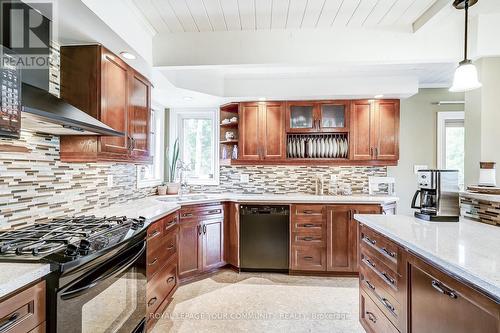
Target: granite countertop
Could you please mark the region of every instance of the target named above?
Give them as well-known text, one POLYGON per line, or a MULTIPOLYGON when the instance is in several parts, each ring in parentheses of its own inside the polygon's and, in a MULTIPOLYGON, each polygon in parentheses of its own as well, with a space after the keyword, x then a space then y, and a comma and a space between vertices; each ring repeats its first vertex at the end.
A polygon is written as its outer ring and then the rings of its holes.
POLYGON ((132 218, 142 216, 146 218, 148 222, 154 221, 178 210, 183 205, 202 204, 206 203, 226 201, 246 203, 256 203, 261 202, 277 204, 298 203, 312 203, 365 204, 385 204, 397 202, 399 198, 391 196, 370 196, 366 195, 338 196, 319 196, 307 194, 276 195, 274 194, 245 194, 223 193, 221 194, 190 194, 183 197, 180 201, 176 200, 177 196, 153 196, 136 200, 132 200, 126 203, 114 205, 106 208, 98 209, 88 212, 97 216, 126 216, 132 218))
POLYGON ((1 298, 42 278, 50 273, 50 264, 21 263, 0 263, 0 298, 1 298))
POLYGON ((462 280, 469 283, 493 298, 496 302, 500 303, 500 240, 500 228, 498 227, 476 222, 461 218, 459 222, 428 222, 419 220, 412 216, 402 215, 354 215, 355 219, 398 243, 407 249, 462 280))

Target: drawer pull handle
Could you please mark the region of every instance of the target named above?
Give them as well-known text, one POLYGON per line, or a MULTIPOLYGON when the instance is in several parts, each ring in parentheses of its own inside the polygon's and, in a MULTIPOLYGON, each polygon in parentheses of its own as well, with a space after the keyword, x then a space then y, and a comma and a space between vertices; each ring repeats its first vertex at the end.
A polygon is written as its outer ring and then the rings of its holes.
POLYGON ((382 251, 387 255, 392 258, 395 258, 396 257, 396 253, 388 250, 384 247, 383 249, 382 247, 382 251))
POLYGON ((377 317, 371 312, 367 311, 366 313, 368 317, 368 319, 374 323, 378 322, 377 321, 377 317))
POLYGON ((183 212, 182 217, 191 217, 194 215, 191 213, 184 213, 183 212))
POLYGON ((305 260, 309 260, 307 261, 313 260, 313 257, 311 256, 306 256, 302 258, 305 260))
POLYGON ((168 229, 171 225, 175 224, 177 221, 176 219, 175 219, 171 221, 166 224, 166 228, 168 229))
POLYGON ((372 267, 376 267, 376 264, 369 259, 366 259, 366 262, 372 267))
POLYGON ((376 289, 374 285, 373 285, 367 280, 365 280, 366 285, 371 289, 374 290, 376 289))
POLYGON ((149 237, 150 239, 154 238, 160 234, 160 231, 156 230, 154 232, 149 235, 149 237))
POLYGON ((382 298, 382 301, 385 307, 393 313, 395 313, 395 309, 393 305, 385 298, 382 298))
POLYGON ((381 274, 390 284, 395 285, 395 280, 389 276, 386 272, 382 272, 381 274))
POLYGON ((154 260, 147 265, 152 266, 156 264, 158 260, 157 256, 155 259, 154 257, 154 260))
POLYGON ((444 295, 446 295, 453 299, 455 299, 458 297, 455 291, 452 290, 446 287, 439 282, 440 281, 433 280, 432 283, 432 287, 444 295))
POLYGON ((157 300, 157 297, 154 297, 148 301, 148 306, 151 306, 155 304, 157 300))
POLYGON ((167 284, 171 283, 175 278, 176 277, 169 277, 167 280, 167 284))
POLYGON ((311 241, 315 239, 312 237, 303 237, 302 239, 305 241, 311 241))
POLYGON ((217 214, 221 213, 221 210, 219 209, 214 209, 216 210, 211 210, 206 213, 210 214, 217 214))
POLYGON ((307 215, 313 214, 313 210, 303 210, 304 215, 305 214, 309 214, 307 215))
POLYGON ((307 223, 309 224, 304 224, 303 227, 308 228, 314 227, 314 224, 307 223))
POLYGON ((363 241, 367 242, 369 244, 374 245, 376 244, 376 240, 373 240, 366 236, 364 236, 363 239, 363 241))
POLYGON ((175 247, 174 244, 173 244, 169 246, 168 245, 167 250, 171 250, 175 247))
POLYGON ((13 326, 17 323, 16 322, 20 319, 20 317, 19 313, 16 312, 12 314, 0 324, 0 332, 4 332, 8 330, 13 326))

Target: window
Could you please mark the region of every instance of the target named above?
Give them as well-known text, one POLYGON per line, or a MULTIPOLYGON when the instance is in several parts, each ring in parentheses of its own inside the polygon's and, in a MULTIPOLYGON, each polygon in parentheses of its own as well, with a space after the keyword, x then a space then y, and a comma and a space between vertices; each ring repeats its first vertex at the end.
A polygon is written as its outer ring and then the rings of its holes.
POLYGON ((459 183, 463 188, 464 182, 464 147, 465 143, 464 112, 440 112, 438 115, 438 168, 445 169, 454 169, 459 170, 459 183))
POLYGON ((143 165, 137 166, 137 187, 141 188, 160 185, 164 182, 164 137, 165 111, 158 109, 152 109, 151 114, 150 148, 153 156, 153 164, 149 165, 143 165))
POLYGON ((185 179, 189 184, 198 184, 217 185, 219 181, 218 158, 218 114, 217 109, 178 109, 171 112, 170 125, 170 140, 171 146, 178 137, 180 150, 179 159, 186 165, 188 170, 184 171, 185 179))

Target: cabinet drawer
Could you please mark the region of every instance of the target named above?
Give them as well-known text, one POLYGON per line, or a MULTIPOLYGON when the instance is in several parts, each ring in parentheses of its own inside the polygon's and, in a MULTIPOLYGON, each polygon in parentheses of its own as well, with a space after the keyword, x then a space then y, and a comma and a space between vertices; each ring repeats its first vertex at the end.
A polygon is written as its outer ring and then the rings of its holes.
POLYGON ((393 270, 397 272, 398 270, 398 246, 393 242, 364 226, 361 226, 360 233, 360 245, 362 249, 363 247, 372 249, 376 254, 377 259, 381 260, 389 267, 393 270))
POLYGON ((46 285, 44 280, 22 291, 11 297, 1 301, 0 312, 0 321, 2 325, 1 333, 28 332, 35 329, 45 321, 46 314, 45 309, 45 305, 46 285))
POLYGON ((183 207, 180 211, 180 217, 181 221, 184 220, 200 219, 213 218, 218 218, 223 216, 223 205, 209 205, 207 206, 191 206, 183 207))
POLYGON ((160 245, 153 247, 147 245, 146 276, 149 281, 159 270, 165 263, 165 251, 164 247, 160 245))
POLYGON ((172 230, 166 234, 162 243, 162 248, 164 252, 165 256, 165 261, 169 261, 172 257, 174 255, 177 253, 177 248, 178 246, 177 241, 177 237, 178 233, 177 230, 172 230))
POLYGON ((306 232, 323 233, 326 229, 326 225, 325 221, 321 220, 315 221, 309 221, 302 219, 298 218, 300 219, 295 218, 292 222, 292 226, 291 231, 294 232, 306 232))
POLYGON ((403 323, 400 324, 400 319, 402 322, 402 311, 400 303, 395 299, 391 293, 386 290, 387 288, 384 283, 373 271, 362 266, 360 270, 360 288, 364 290, 378 305, 381 310, 385 313, 388 318, 396 327, 400 328, 403 323))
POLYGON ((395 298, 398 290, 398 275, 379 260, 376 258, 371 256, 362 250, 360 257, 361 261, 360 266, 366 269, 370 270, 375 273, 386 286, 386 288, 395 298))
POLYGON ((163 267, 153 279, 147 283, 147 311, 148 315, 155 312, 162 302, 169 296, 170 292, 174 289, 177 284, 177 265, 174 259, 171 263, 163 267))
POLYGON ((163 220, 159 220, 149 225, 149 226, 147 230, 147 245, 151 247, 156 247, 161 242, 163 231, 163 220))
POLYGON ((384 333, 400 333, 377 306, 373 300, 362 290, 360 290, 360 322, 367 332, 384 333))
POLYGON ((325 235, 321 233, 314 233, 296 232, 292 232, 292 246, 294 245, 313 246, 318 246, 323 247, 325 244, 325 235))
POLYGON ((178 225, 178 213, 176 212, 166 217, 163 222, 163 231, 166 232, 167 232, 173 228, 177 225, 178 225))
POLYGON ((326 250, 324 247, 312 246, 292 246, 291 265, 291 269, 294 270, 322 271, 326 271, 326 250))
POLYGON ((323 219, 325 211, 325 206, 323 205, 296 204, 298 205, 292 205, 292 217, 300 219, 323 219))

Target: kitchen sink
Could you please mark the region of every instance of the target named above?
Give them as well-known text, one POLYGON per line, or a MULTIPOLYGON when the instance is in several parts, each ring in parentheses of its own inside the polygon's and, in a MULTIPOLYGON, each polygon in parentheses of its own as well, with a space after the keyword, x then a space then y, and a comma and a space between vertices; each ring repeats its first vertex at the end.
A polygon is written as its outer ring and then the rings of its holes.
POLYGON ((157 198, 157 200, 165 202, 179 202, 197 200, 201 200, 208 199, 208 196, 204 195, 189 195, 185 196, 165 197, 157 198))

